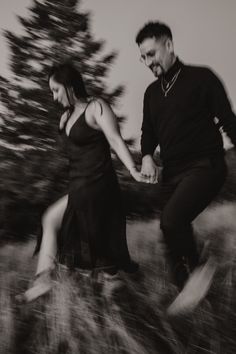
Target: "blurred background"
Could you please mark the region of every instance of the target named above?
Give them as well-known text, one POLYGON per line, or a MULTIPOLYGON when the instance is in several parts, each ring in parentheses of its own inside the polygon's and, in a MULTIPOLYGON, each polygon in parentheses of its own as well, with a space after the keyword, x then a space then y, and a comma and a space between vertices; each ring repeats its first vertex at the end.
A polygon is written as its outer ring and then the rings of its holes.
MULTIPOLYGON (((234 0, 227 0, 227 4, 214 0, 199 2, 186 0, 174 1, 149 0, 146 2, 133 0, 116 2, 107 0, 59 1, 8 0, 1 3, 0 21, 2 29, 0 39, 1 56, 0 65, 0 130, 1 177, 2 201, 0 211, 2 237, 20 238, 34 232, 42 210, 65 191, 67 184, 67 161, 64 150, 59 141, 57 128, 60 112, 53 102, 47 83, 47 70, 52 64, 69 58, 74 60, 84 77, 89 91, 91 95, 101 95, 111 103, 121 124, 122 135, 126 138, 138 162, 140 162, 139 146, 142 115, 143 94, 148 84, 154 80, 151 71, 139 62, 139 51, 135 42, 135 36, 146 21, 159 19, 169 24, 173 32, 176 53, 184 62, 209 66, 216 71, 226 85, 233 107, 236 105, 235 36, 235 15, 236 5, 234 0), (25 224, 25 214, 28 222, 25 224)), ((149 216, 158 209, 158 187, 148 187, 132 182, 120 163, 116 161, 118 171, 125 193, 127 211, 128 215, 149 216)), ((232 147, 226 136, 225 141, 226 148, 232 147)))
MULTIPOLYGON (((187 0, 129 0, 125 1, 101 0, 2 0, 0 18, 1 29, 0 40, 1 57, 0 62, 0 189, 1 196, 0 211, 0 238, 1 250, 0 269, 2 284, 1 300, 2 318, 0 325, 2 332, 0 354, 16 352, 16 343, 20 342, 29 318, 27 313, 19 314, 19 310, 12 305, 11 296, 22 288, 33 274, 31 255, 36 237, 40 230, 40 220, 44 208, 67 191, 68 167, 67 157, 58 132, 58 121, 61 111, 53 102, 47 81, 47 73, 51 65, 70 58, 74 61, 83 75, 89 94, 102 96, 112 105, 120 124, 122 133, 139 165, 141 160, 139 144, 142 115, 143 94, 148 84, 154 80, 152 74, 139 60, 139 51, 135 43, 135 37, 139 29, 150 20, 160 20, 167 23, 172 29, 176 54, 186 63, 210 66, 224 82, 234 110, 236 109, 236 76, 235 23, 236 1, 207 0, 203 1, 187 0), (18 322, 24 327, 13 329, 18 322), (25 274, 24 280, 20 274, 25 274)), ((190 342, 183 348, 184 335, 186 322, 182 323, 184 329, 179 338, 165 320, 151 323, 146 315, 147 328, 140 331, 141 342, 120 322, 112 327, 115 336, 122 335, 127 339, 126 343, 119 338, 103 347, 101 339, 98 352, 92 347, 80 352, 97 353, 146 353, 229 353, 234 346, 233 335, 228 328, 233 326, 234 317, 229 319, 229 314, 234 312, 232 295, 234 287, 235 267, 235 253, 231 252, 230 265, 227 269, 226 305, 218 309, 227 325, 223 334, 224 341, 215 339, 219 330, 213 310, 206 304, 196 321, 190 321, 193 330, 190 342), (146 329, 154 325, 164 338, 154 338, 156 334, 146 329), (199 328, 210 333, 211 341, 199 333, 199 328), (230 343, 230 349, 226 349, 225 342, 230 343), (171 346, 167 345, 171 336, 171 346)), ((115 165, 122 188, 128 223, 128 233, 131 250, 142 263, 149 278, 148 284, 141 282, 142 288, 132 281, 127 283, 131 294, 143 294, 144 288, 146 298, 138 298, 147 314, 153 309, 158 305, 159 297, 165 293, 165 267, 163 263, 163 251, 158 225, 159 206, 158 201, 158 187, 134 183, 118 159, 113 155, 115 165), (157 268, 160 281, 155 289, 157 274, 152 271, 157 268), (153 300, 151 309, 144 307, 153 300)), ((221 233, 228 233, 226 250, 235 250, 234 236, 236 229, 234 222, 236 188, 236 159, 235 152, 227 136, 223 135, 226 149, 226 157, 230 170, 227 182, 217 200, 195 224, 201 237, 212 238, 218 225, 221 233)), ((32 346, 34 335, 29 342, 22 346, 22 353, 40 352, 45 353, 77 353, 76 349, 56 343, 46 346, 32 346)), ((67 311, 75 311, 75 303, 68 302, 67 311)), ((41 327, 49 318, 37 318, 41 327)), ((68 320, 65 334, 69 332, 72 320, 68 320)), ((221 242, 213 242, 213 247, 223 247, 221 242)), ((93 330, 102 338, 105 332, 93 330)), ((144 310, 139 315, 139 321, 144 315, 144 310)), ((37 306, 34 314, 41 310, 37 306)), ((61 329, 56 333, 60 338, 61 329)), ((45 342, 44 333, 40 334, 45 342)), ((80 323, 80 330, 85 323, 80 323)), ((156 158, 160 163, 157 151, 156 158)), ((46 316, 45 309, 41 312, 46 316)))

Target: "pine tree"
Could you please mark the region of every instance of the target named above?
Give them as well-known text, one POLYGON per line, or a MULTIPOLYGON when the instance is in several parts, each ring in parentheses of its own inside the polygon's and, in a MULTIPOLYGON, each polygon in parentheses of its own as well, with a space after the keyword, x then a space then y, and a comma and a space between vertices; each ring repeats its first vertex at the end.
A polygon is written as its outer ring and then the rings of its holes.
POLYGON ((93 39, 90 28, 89 13, 83 13, 78 11, 80 0, 33 0, 33 4, 30 8, 30 18, 18 17, 24 31, 24 35, 18 35, 6 30, 5 35, 9 44, 11 54, 10 61, 11 79, 0 78, 0 89, 2 100, 8 112, 1 117, 5 123, 2 137, 10 143, 27 145, 36 149, 53 149, 57 133, 58 117, 58 109, 53 102, 48 88, 47 75, 50 65, 70 59, 75 63, 85 79, 86 85, 90 94, 95 96, 100 94, 112 104, 122 94, 123 88, 119 86, 109 92, 105 82, 108 71, 116 56, 115 52, 103 55, 104 42, 93 39))
MULTIPOLYGON (((111 65, 117 56, 116 52, 104 53, 104 41, 94 39, 91 31, 90 14, 79 10, 80 0, 32 0, 32 5, 29 9, 29 14, 28 18, 18 17, 23 29, 23 34, 18 34, 8 31, 4 32, 10 48, 10 78, 0 77, 0 86, 1 104, 4 109, 0 119, 3 123, 1 127, 1 140, 8 144, 14 145, 14 150, 9 154, 6 149, 2 149, 2 175, 0 187, 5 193, 5 198, 2 202, 4 213, 0 210, 0 219, 8 220, 10 210, 19 209, 18 205, 24 205, 28 204, 36 210, 38 206, 45 206, 63 192, 67 179, 67 165, 63 150, 57 142, 60 112, 53 101, 48 86, 47 74, 52 65, 69 59, 73 61, 83 76, 87 89, 92 96, 101 96, 113 105, 123 92, 123 87, 119 86, 109 91, 106 83, 106 79, 111 65), (4 206, 11 205, 10 209, 4 206)), ((14 215, 10 214, 10 219, 12 226, 14 223, 14 215)))

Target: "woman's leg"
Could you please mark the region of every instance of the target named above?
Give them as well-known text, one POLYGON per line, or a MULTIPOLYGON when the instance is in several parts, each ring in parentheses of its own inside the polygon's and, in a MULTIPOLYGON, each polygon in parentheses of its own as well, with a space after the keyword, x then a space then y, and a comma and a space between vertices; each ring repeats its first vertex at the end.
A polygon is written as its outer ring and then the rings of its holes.
POLYGON ((57 231, 60 229, 65 210, 67 206, 68 199, 68 195, 66 195, 50 206, 46 211, 43 216, 42 221, 42 242, 40 248, 35 280, 32 286, 26 291, 22 294, 16 296, 16 301, 20 303, 27 303, 32 301, 45 294, 51 290, 52 284, 50 274, 50 270, 54 269, 54 264, 55 258, 57 251, 57 231))
POLYGON ((65 195, 50 206, 45 212, 42 218, 42 241, 40 249, 39 254, 36 272, 36 275, 38 275, 46 270, 52 269, 54 267, 54 263, 57 252, 57 233, 61 226, 62 221, 67 204, 68 200, 68 195, 65 195))

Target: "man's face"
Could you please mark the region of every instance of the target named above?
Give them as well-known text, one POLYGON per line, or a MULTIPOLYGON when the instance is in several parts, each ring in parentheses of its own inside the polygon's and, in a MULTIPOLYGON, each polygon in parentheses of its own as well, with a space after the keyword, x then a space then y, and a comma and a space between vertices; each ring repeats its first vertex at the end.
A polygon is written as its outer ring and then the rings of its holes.
POLYGON ((172 64, 173 60, 173 44, 171 40, 167 38, 157 39, 154 37, 150 38, 146 38, 139 46, 140 51, 141 55, 140 60, 147 66, 151 69, 154 75, 158 78, 168 70, 172 64))

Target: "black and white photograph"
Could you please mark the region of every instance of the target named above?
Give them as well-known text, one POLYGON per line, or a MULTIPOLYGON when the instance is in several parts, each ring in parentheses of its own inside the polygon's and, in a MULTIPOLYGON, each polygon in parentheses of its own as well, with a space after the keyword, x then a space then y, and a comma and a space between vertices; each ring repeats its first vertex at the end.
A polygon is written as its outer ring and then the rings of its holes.
POLYGON ((236 354, 236 63, 236 0, 120 0, 2 0, 0 6, 0 191, 0 354, 236 354))

